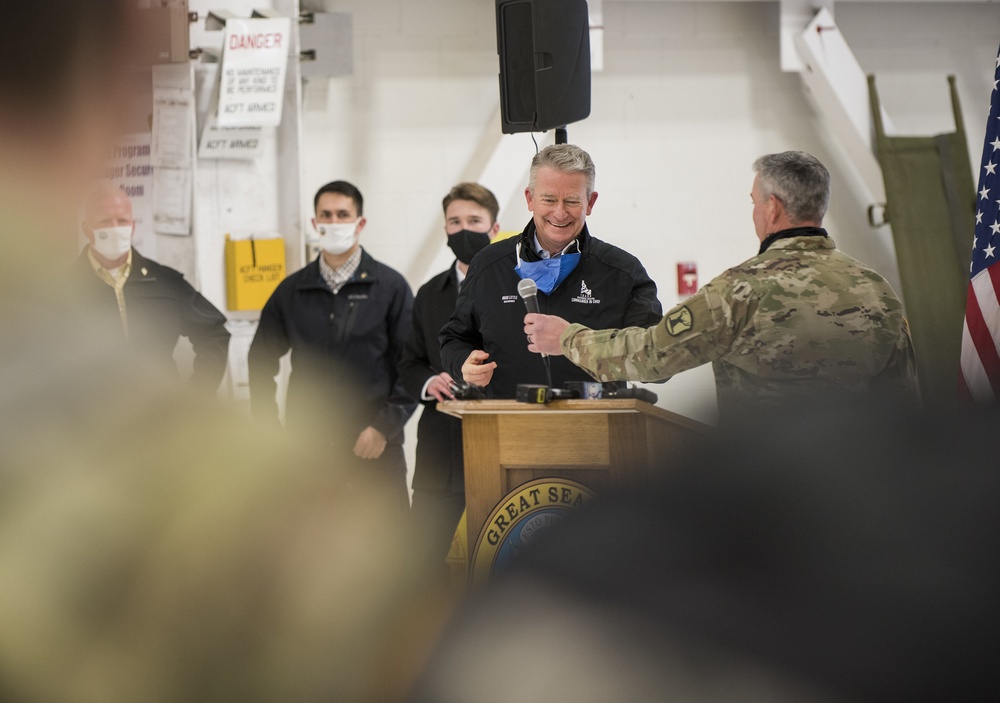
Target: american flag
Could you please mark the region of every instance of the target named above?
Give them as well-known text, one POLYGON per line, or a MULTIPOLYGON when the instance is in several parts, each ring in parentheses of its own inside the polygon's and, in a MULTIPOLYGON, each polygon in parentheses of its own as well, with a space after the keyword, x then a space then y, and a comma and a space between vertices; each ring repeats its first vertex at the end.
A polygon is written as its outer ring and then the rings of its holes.
POLYGON ((974 239, 962 346, 960 390, 965 401, 980 405, 993 405, 1000 397, 1000 174, 1000 67, 1000 50, 996 62, 990 109, 979 175, 974 239))

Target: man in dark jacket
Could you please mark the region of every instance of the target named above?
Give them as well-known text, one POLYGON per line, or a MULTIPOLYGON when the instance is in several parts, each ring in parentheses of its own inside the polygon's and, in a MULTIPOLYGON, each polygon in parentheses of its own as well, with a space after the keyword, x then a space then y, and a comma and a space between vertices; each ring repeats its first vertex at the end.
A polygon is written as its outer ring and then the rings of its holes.
POLYGON ((438 334, 453 312, 460 288, 464 282, 473 256, 488 245, 497 235, 499 206, 493 193, 477 183, 459 183, 443 199, 447 243, 456 256, 453 266, 432 278, 420 288, 415 298, 412 327, 399 370, 407 391, 425 404, 419 421, 411 516, 417 529, 422 531, 432 557, 444 559, 465 506, 463 445, 461 421, 437 411, 437 403, 454 397, 451 387, 454 378, 442 367, 438 334))
POLYGON ((413 298, 409 285, 398 272, 372 258, 358 243, 365 224, 362 195, 355 186, 341 180, 324 185, 314 197, 315 216, 311 238, 321 251, 316 260, 283 280, 265 305, 248 356, 251 408, 255 419, 272 423, 278 420, 275 377, 279 369, 279 359, 291 349, 292 366, 285 407, 285 426, 292 430, 321 414, 331 430, 321 440, 330 444, 337 461, 355 468, 359 480, 376 481, 401 511, 409 508, 402 429, 417 405, 402 388, 397 369, 411 321, 413 298))
POLYGON ((89 243, 77 264, 80 282, 96 324, 105 324, 104 329, 124 332, 128 345, 154 364, 177 373, 173 354, 180 336, 190 339, 195 355, 190 385, 206 393, 215 393, 226 370, 230 335, 225 326, 226 317, 186 281, 181 273, 142 256, 132 245, 135 228, 131 203, 126 192, 109 185, 97 189, 87 201, 82 229, 89 243))
MULTIPOLYGON (((618 327, 653 325, 663 316, 655 285, 635 256, 591 236, 585 223, 599 195, 594 190, 595 167, 589 155, 576 145, 560 144, 547 147, 533 158, 525 197, 533 218, 520 236, 487 248, 473 260, 455 311, 440 335, 443 369, 487 390, 493 398, 514 398, 519 383, 544 384, 548 382, 541 358, 528 351, 523 332, 525 307, 517 291, 519 281, 530 278, 537 284, 539 311, 589 325, 615 320, 618 327)), ((559 356, 550 360, 552 385, 560 388, 567 381, 593 381, 589 375, 559 356)))

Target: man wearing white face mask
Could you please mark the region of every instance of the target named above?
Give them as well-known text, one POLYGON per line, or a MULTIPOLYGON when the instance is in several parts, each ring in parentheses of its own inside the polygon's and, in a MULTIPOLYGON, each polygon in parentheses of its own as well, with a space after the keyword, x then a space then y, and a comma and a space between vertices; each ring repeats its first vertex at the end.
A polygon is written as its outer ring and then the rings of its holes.
POLYGON ((123 190, 110 185, 103 185, 94 191, 86 203, 82 228, 89 244, 79 259, 78 267, 84 290, 90 294, 92 308, 98 320, 122 331, 129 346, 153 362, 176 373, 173 353, 180 336, 189 338, 195 354, 190 385, 209 394, 216 391, 226 370, 230 334, 225 327, 226 317, 184 279, 181 273, 142 256, 132 245, 135 227, 130 200, 123 190))
POLYGON ((264 423, 277 423, 276 380, 281 356, 292 351, 292 368, 285 404, 285 426, 293 432, 320 414, 330 431, 318 440, 329 444, 338 463, 354 468, 357 475, 380 484, 390 501, 403 511, 409 508, 402 429, 417 405, 400 382, 397 367, 411 323, 413 295, 402 274, 375 260, 358 244, 365 225, 362 195, 353 184, 336 180, 320 188, 314 199, 315 214, 309 240, 321 250, 317 259, 282 281, 264 306, 248 359, 252 414, 264 423))

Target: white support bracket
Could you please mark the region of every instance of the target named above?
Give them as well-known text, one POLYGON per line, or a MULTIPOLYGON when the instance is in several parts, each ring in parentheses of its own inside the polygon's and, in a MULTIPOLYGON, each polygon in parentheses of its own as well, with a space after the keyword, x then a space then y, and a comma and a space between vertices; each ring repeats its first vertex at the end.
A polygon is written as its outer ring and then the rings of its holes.
POLYGON ((801 33, 803 28, 814 18, 820 9, 828 10, 832 17, 834 0, 780 0, 780 54, 781 70, 785 72, 801 72, 803 68, 803 62, 795 46, 795 38, 801 33))
MULTIPOLYGON (((793 44, 801 64, 802 85, 817 111, 822 115, 832 151, 840 159, 841 173, 846 176, 856 202, 867 211, 869 224, 878 230, 880 237, 862 238, 854 244, 867 251, 866 261, 878 264, 878 269, 890 282, 897 291, 902 291, 897 262, 889 228, 884 221, 885 188, 881 169, 873 149, 873 123, 866 75, 838 28, 830 11, 824 7, 793 37, 793 44)), ((891 123, 883 108, 882 119, 887 130, 891 130, 891 123)))
POLYGON ((288 17, 288 16, 272 8, 257 8, 252 10, 251 14, 251 18, 258 19, 272 19, 288 17))
MULTIPOLYGON (((850 161, 855 167, 868 193, 869 205, 884 202, 885 196, 881 170, 873 150, 873 124, 866 75, 844 39, 828 9, 822 8, 794 38, 794 46, 802 66, 801 74, 805 87, 850 161)), ((892 130, 891 122, 883 108, 882 117, 887 130, 892 130)))
POLYGON ((221 31, 225 30, 227 20, 237 17, 233 12, 226 10, 213 9, 208 11, 205 20, 205 27, 206 31, 221 31))

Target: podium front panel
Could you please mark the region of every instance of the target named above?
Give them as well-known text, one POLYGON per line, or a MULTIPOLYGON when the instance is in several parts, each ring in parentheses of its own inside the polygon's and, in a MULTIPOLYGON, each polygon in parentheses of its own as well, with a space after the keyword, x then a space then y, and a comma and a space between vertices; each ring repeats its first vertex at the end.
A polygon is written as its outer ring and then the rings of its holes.
POLYGON ((611 489, 637 484, 645 480, 651 470, 709 428, 691 420, 635 400, 598 400, 594 401, 559 401, 543 406, 504 401, 451 401, 441 404, 440 409, 463 419, 467 524, 470 545, 477 539, 487 519, 502 499, 520 486, 540 478, 569 479, 589 488, 599 495, 611 489))

